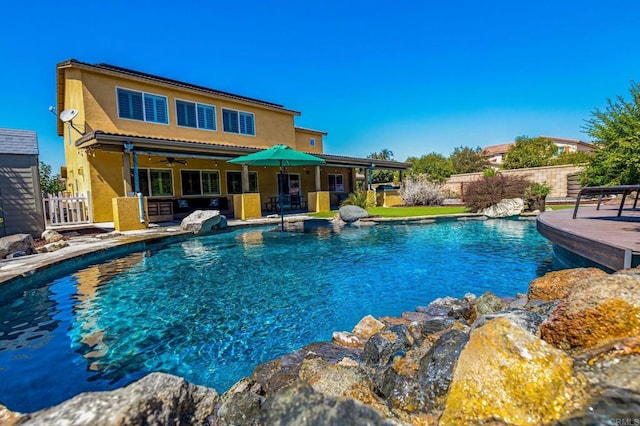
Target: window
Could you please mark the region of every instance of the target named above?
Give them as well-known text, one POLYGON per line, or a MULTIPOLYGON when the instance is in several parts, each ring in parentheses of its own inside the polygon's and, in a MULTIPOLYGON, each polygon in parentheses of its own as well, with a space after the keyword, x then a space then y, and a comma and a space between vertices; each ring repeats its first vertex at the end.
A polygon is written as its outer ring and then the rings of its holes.
POLYGON ((162 96, 119 88, 117 88, 117 95, 118 117, 127 119, 144 121, 157 123, 168 124, 167 103, 167 98, 162 96))
POLYGON ((343 175, 339 174, 329 174, 328 177, 328 181, 329 191, 338 192, 344 192, 343 177, 343 175))
POLYGON ((220 195, 220 185, 219 172, 216 171, 181 170, 182 195, 220 195))
POLYGON ((207 105, 186 101, 176 100, 176 106, 177 124, 180 126, 211 130, 216 130, 215 110, 214 106, 207 105))
POLYGON ((283 194, 294 195, 300 195, 300 174, 294 174, 282 173, 284 174, 277 173, 278 188, 282 191, 283 194))
MULTIPOLYGON (((146 196, 173 196, 173 188, 172 171, 167 169, 146 169, 140 168, 138 171, 139 184, 141 193, 146 196)), ((134 180, 133 169, 132 168, 131 173, 132 183, 134 180)))
POLYGON ((247 135, 255 135, 254 119, 254 115, 255 114, 226 109, 222 108, 223 122, 223 131, 231 133, 237 133, 247 135))
MULTIPOLYGON (((242 194, 242 172, 235 172, 227 171, 227 194, 242 194)), ((258 193, 258 176, 257 172, 249 172, 249 192, 254 193, 258 193)))
POLYGON ((315 138, 310 138, 310 145, 311 147, 315 147, 315 138))

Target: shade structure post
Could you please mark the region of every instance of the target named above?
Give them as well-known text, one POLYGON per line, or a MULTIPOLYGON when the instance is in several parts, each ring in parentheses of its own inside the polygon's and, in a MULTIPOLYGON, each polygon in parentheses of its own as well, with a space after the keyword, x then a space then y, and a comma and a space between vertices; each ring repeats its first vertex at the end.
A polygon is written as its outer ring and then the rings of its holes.
POLYGON ((284 186, 283 179, 283 171, 282 160, 280 160, 279 175, 280 173, 279 186, 278 190, 279 192, 279 204, 280 208, 281 226, 281 231, 284 231, 284 225, 283 204, 283 184, 284 186))

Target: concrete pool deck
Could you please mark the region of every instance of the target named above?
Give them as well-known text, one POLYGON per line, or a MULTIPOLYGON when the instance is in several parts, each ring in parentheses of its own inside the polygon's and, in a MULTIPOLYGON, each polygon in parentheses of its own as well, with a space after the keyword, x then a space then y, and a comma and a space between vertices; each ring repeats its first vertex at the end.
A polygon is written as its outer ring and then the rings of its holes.
MULTIPOLYGON (((109 233, 114 230, 112 223, 81 226, 74 229, 95 228, 97 232, 103 232, 97 236, 80 235, 73 235, 74 227, 64 229, 68 246, 51 253, 36 254, 9 259, 0 259, 0 284, 18 277, 27 277, 39 272, 49 270, 53 266, 74 259, 81 259, 86 256, 93 254, 98 262, 101 254, 106 258, 112 255, 111 251, 120 247, 129 252, 133 244, 135 250, 143 250, 148 246, 186 239, 192 236, 191 232, 181 231, 179 223, 167 223, 138 231, 128 231, 120 233, 109 233)), ((246 220, 228 220, 228 227, 275 225, 280 223, 280 216, 246 220)), ((312 218, 305 215, 292 215, 285 218, 287 222, 307 220, 312 218)))

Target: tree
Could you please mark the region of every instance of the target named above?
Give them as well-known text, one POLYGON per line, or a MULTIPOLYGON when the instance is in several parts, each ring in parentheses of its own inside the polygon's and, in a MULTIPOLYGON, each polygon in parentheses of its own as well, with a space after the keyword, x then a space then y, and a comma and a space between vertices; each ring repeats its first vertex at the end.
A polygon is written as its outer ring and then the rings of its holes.
POLYGON ((608 98, 606 110, 602 111, 597 109, 592 112, 592 116, 583 127, 586 133, 595 139, 595 151, 592 155, 584 173, 584 179, 587 186, 605 185, 640 184, 640 86, 632 81, 630 88, 631 100, 627 101, 621 96, 617 96, 614 102, 608 98))
MULTIPOLYGON (((391 170, 378 169, 374 169, 372 176, 372 183, 379 183, 394 182, 394 172, 391 170)), ((370 154, 367 158, 382 160, 393 160, 394 153, 387 148, 382 149, 380 153, 376 152, 370 154)))
POLYGON ((552 165, 562 165, 571 164, 573 165, 589 163, 591 156, 590 152, 583 151, 579 151, 575 152, 563 153, 552 159, 552 165))
POLYGON ((558 149, 556 145, 550 140, 542 137, 532 138, 525 136, 520 136, 516 138, 515 143, 506 153, 503 165, 504 169, 512 169, 534 167, 540 167, 550 165, 553 157, 556 153, 558 149))
POLYGON ((474 149, 474 148, 460 146, 454 149, 453 153, 449 157, 455 174, 456 173, 471 173, 483 171, 488 165, 488 159, 482 148, 478 147, 474 149))
POLYGON ((440 182, 445 180, 453 174, 454 170, 451 161, 442 155, 434 152, 423 156, 419 158, 415 157, 409 157, 406 161, 413 163, 413 170, 415 175, 426 174, 430 180, 440 182))
POLYGON ((42 193, 51 194, 61 192, 65 190, 65 186, 61 181, 59 175, 52 175, 52 167, 43 162, 39 162, 39 176, 41 191, 42 193))

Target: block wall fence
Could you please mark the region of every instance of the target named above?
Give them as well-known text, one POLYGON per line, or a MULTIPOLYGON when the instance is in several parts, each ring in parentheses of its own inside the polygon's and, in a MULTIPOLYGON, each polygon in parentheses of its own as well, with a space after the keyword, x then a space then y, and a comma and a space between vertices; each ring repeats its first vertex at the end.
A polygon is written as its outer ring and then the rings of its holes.
MULTIPOLYGON (((547 182, 553 188, 549 197, 568 197, 568 176, 576 174, 583 170, 583 166, 569 165, 563 165, 561 166, 553 166, 507 170, 500 170, 499 172, 505 175, 518 176, 522 176, 531 181, 537 183, 547 182)), ((477 173, 472 173, 452 175, 444 184, 444 190, 448 190, 462 198, 465 191, 465 186, 470 183, 482 177, 482 172, 477 173)))

